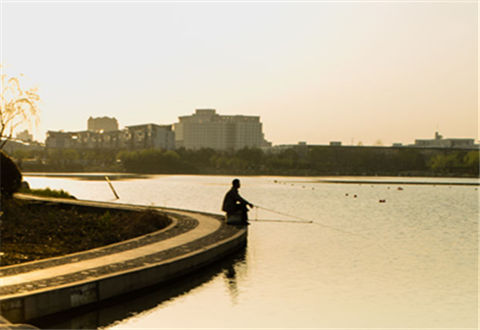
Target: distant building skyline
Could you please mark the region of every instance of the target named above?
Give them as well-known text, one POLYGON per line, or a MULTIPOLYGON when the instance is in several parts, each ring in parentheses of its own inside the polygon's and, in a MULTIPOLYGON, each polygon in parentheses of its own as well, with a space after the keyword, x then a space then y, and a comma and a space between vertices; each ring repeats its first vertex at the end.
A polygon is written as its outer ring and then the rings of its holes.
MULTIPOLYGON (((204 148, 210 148, 216 150, 237 150, 247 147, 259 148, 272 147, 272 143, 268 142, 265 138, 259 116, 231 115, 222 115, 217 113, 215 109, 195 109, 194 114, 190 115, 179 116, 177 123, 160 125, 154 123, 126 126, 122 129, 108 130, 119 126, 116 118, 105 117, 89 118, 87 122, 88 129, 84 131, 71 132, 57 131, 48 131, 45 142, 46 148, 81 148, 132 149, 136 150, 149 148, 171 150, 182 148, 196 150, 204 148)), ((473 138, 444 138, 437 130, 433 139, 416 139, 414 144, 393 143, 390 147, 452 148, 469 149, 480 147, 473 138)), ((274 145, 275 149, 280 149, 322 144, 310 144, 306 141, 301 141, 296 144, 284 144, 274 145)), ((343 145, 341 141, 330 141, 328 145, 332 147, 351 146, 353 145, 343 145)), ((32 136, 25 129, 21 134, 17 134, 17 138, 32 136)), ((376 143, 377 147, 388 147, 376 143)), ((357 147, 368 146, 359 143, 357 147)))
MULTIPOLYGON (((110 144, 117 147, 126 147, 126 141, 130 138, 122 137, 121 132, 129 132, 124 134, 136 135, 132 143, 140 147, 145 136, 152 140, 144 145, 170 150, 183 147, 189 149, 211 148, 218 150, 236 150, 246 147, 264 147, 273 146, 265 138, 259 116, 233 115, 219 115, 215 109, 202 108, 196 109, 193 115, 178 116, 178 122, 171 124, 148 124, 128 125, 120 130, 118 120, 114 117, 89 117, 87 121, 87 130, 74 132, 56 131, 48 130, 45 142, 51 147, 57 145, 80 146, 79 141, 83 140, 90 141, 83 146, 92 147, 104 139, 103 145, 108 148, 110 144), (159 133, 159 127, 163 133, 159 133)), ((392 147, 417 147, 472 148, 479 147, 474 138, 444 138, 437 130, 433 139, 415 139, 413 144, 391 143, 392 147)), ((33 137, 27 129, 16 134, 17 140, 32 141, 33 137)), ((296 144, 280 144, 274 145, 281 147, 303 145, 323 145, 309 143, 309 141, 301 141, 296 144)), ((340 141, 329 141, 328 146, 354 146, 354 144, 344 144, 340 141)), ((360 142, 355 146, 369 146, 360 142)), ((377 143, 371 146, 384 146, 377 143)))
POLYGON ((55 131, 48 131, 45 142, 46 148, 108 148, 147 149, 147 148, 171 150, 181 148, 192 149, 211 148, 217 150, 237 150, 247 147, 264 147, 272 145, 265 140, 259 116, 251 116, 239 115, 227 116, 217 114, 215 109, 197 109, 193 115, 185 116, 179 116, 177 123, 164 125, 152 124, 130 125, 121 130, 118 129, 118 122, 116 118, 105 117, 89 118, 87 122, 88 129, 84 131, 71 132, 55 131))

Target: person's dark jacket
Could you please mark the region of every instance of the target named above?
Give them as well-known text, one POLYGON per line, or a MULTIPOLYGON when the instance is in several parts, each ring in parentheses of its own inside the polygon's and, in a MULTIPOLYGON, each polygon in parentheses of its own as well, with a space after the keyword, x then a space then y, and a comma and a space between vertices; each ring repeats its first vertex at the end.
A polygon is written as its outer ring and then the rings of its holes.
POLYGON ((246 205, 251 205, 251 203, 250 203, 241 197, 238 192, 238 189, 232 188, 226 194, 224 198, 222 209, 224 211, 228 213, 226 214, 232 213, 242 208, 246 208, 246 205))

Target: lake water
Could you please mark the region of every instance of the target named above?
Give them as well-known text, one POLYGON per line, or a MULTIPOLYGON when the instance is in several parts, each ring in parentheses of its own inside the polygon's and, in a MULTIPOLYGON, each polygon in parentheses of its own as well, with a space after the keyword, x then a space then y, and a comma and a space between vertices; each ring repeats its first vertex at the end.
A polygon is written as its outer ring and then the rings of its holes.
MULTIPOLYGON (((346 183, 319 182, 330 178, 307 177, 241 177, 241 196, 253 203, 282 214, 256 208, 250 212, 250 219, 279 220, 313 220, 313 224, 283 222, 251 222, 246 250, 207 269, 166 286, 153 289, 125 300, 91 311, 70 320, 69 327, 84 325, 109 328, 280 328, 478 328, 478 246, 479 202, 478 179, 382 178, 342 178, 346 183), (356 180, 373 182, 359 184, 356 180)), ((223 197, 233 177, 172 175, 138 179, 111 181, 120 198, 117 202, 180 208, 219 213, 223 197)), ((31 188, 64 189, 80 199, 114 201, 114 196, 105 180, 83 180, 26 176, 31 188)))

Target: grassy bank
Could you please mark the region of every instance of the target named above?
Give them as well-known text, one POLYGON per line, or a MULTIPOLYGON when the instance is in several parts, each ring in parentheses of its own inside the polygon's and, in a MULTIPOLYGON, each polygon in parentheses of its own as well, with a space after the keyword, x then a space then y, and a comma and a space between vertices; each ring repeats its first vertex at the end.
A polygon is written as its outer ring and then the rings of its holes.
POLYGON ((29 194, 37 196, 46 197, 59 198, 76 199, 76 198, 67 192, 63 190, 54 190, 47 187, 48 188, 42 189, 32 189, 24 187, 23 187, 18 191, 21 193, 29 194))
POLYGON ((168 217, 153 211, 138 212, 122 211, 108 211, 90 208, 41 203, 16 199, 3 200, 1 204, 2 220, 0 226, 0 249, 3 254, 0 264, 3 266, 68 254, 103 246, 135 237, 164 228, 170 223, 168 217))

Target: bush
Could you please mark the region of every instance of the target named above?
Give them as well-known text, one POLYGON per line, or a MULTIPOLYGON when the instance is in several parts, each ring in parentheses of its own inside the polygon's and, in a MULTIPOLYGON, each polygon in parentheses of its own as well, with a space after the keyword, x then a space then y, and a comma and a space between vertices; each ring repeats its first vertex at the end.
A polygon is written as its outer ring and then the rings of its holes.
POLYGON ((63 190, 54 190, 47 187, 48 188, 42 189, 31 189, 27 187, 23 188, 23 186, 19 191, 23 193, 30 194, 43 197, 62 198, 72 199, 76 199, 77 198, 67 192, 62 189, 63 190))
POLYGON ((8 198, 12 196, 15 192, 19 190, 22 180, 22 175, 20 171, 14 161, 7 155, 4 152, 0 151, 0 171, 1 175, 0 180, 0 194, 2 198, 8 198))

